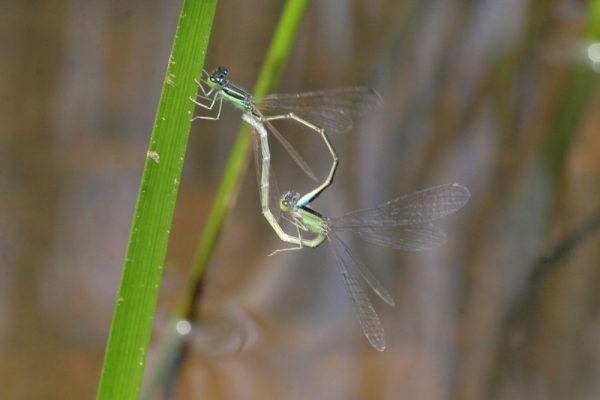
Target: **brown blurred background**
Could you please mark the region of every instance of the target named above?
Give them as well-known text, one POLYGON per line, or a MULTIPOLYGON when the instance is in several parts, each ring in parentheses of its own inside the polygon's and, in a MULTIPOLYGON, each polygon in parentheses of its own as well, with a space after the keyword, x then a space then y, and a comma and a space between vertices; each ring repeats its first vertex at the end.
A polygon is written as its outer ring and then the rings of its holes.
MULTIPOLYGON (((176 399, 594 399, 600 397, 600 310, 598 254, 600 215, 600 94, 595 76, 600 50, 586 39, 589 2, 559 0, 358 0, 311 2, 279 91, 292 92, 358 85, 371 85, 383 95, 385 106, 362 119, 350 133, 333 138, 342 161, 336 182, 314 205, 322 214, 335 216, 438 183, 459 182, 471 188, 472 200, 462 211, 443 221, 450 240, 442 249, 422 254, 409 254, 348 242, 397 299, 394 309, 373 298, 386 331, 388 349, 381 354, 371 349, 362 335, 329 248, 266 256, 281 245, 260 214, 254 172, 251 163, 209 269, 203 306, 207 317, 191 335, 192 350, 176 383, 176 399)), ((0 17, 0 116, 0 399, 39 399, 92 398, 95 394, 137 191, 180 3, 164 1, 3 1, 0 17)), ((240 112, 227 108, 218 122, 199 121, 193 127, 161 294, 149 370, 156 368, 165 323, 183 292, 194 251, 240 122, 240 112)), ((206 66, 228 65, 233 82, 252 88, 284 2, 263 0, 219 3, 206 66)), ((290 140, 319 168, 327 168, 327 157, 318 141, 294 134, 290 140)), ((280 190, 300 186, 287 155, 274 147, 280 190)))

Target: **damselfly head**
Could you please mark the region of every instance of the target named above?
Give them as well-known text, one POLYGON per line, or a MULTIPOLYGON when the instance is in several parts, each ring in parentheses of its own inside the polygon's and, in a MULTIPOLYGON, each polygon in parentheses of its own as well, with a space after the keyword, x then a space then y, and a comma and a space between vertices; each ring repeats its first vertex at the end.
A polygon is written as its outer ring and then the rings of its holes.
POLYGON ((224 67, 218 67, 215 71, 211 73, 209 78, 212 83, 216 84, 221 86, 227 83, 228 69, 224 67))
POLYGON ((300 197, 300 193, 292 191, 289 191, 282 195, 282 196, 280 200, 280 208, 282 212, 290 212, 295 208, 300 197))

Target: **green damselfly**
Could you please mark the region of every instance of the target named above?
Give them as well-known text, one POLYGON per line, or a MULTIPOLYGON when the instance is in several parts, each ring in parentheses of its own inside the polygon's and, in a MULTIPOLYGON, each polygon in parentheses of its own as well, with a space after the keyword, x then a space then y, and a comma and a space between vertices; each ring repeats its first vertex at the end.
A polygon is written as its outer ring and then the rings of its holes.
POLYGON ((339 237, 340 233, 348 232, 369 243, 401 250, 416 251, 428 250, 442 245, 446 239, 445 232, 431 223, 457 211, 464 206, 470 197, 469 189, 459 184, 447 184, 433 187, 400 197, 371 208, 354 211, 337 218, 326 217, 309 207, 314 198, 311 193, 301 196, 298 192, 290 191, 281 196, 278 207, 284 217, 292 223, 296 230, 296 234, 292 235, 285 232, 270 207, 270 192, 275 184, 271 182, 269 148, 266 129, 260 122, 244 114, 243 119, 251 125, 259 139, 260 149, 256 151, 256 157, 261 159, 259 179, 262 212, 282 242, 297 245, 294 247, 277 250, 273 254, 284 251, 298 250, 304 247, 316 248, 327 241, 332 250, 355 309, 361 327, 370 344, 379 351, 385 350, 385 340, 384 331, 378 316, 361 283, 360 276, 382 300, 392 306, 396 305, 393 298, 367 267, 354 257, 348 245, 339 237))
POLYGON ((379 318, 361 283, 360 276, 381 299, 391 306, 395 305, 393 298, 365 265, 355 258, 346 243, 339 237, 339 233, 348 232, 369 243, 401 250, 416 251, 428 250, 442 245, 446 239, 445 232, 431 223, 464 207, 471 194, 466 187, 458 184, 447 184, 433 187, 400 197, 371 208, 354 211, 337 218, 325 217, 302 202, 303 196, 296 192, 291 191, 284 194, 280 200, 280 208, 284 215, 296 228, 297 236, 288 235, 280 238, 285 242, 297 245, 296 247, 279 250, 280 251, 295 250, 304 247, 318 247, 327 240, 332 250, 350 296, 363 332, 371 345, 378 351, 386 350, 384 331, 379 318), (313 236, 305 239, 302 234, 308 234, 313 236))
MULTIPOLYGON (((375 90, 367 87, 352 87, 292 94, 273 94, 262 97, 254 97, 246 90, 230 82, 228 78, 229 72, 227 68, 219 67, 210 74, 203 70, 203 80, 197 83, 202 93, 191 100, 199 106, 210 111, 217 107, 216 115, 199 115, 191 119, 203 119, 216 120, 220 118, 223 100, 228 102, 248 116, 262 124, 273 134, 305 173, 316 182, 320 182, 316 175, 295 149, 273 125, 273 121, 285 120, 297 123, 320 135, 332 157, 332 165, 326 178, 310 194, 311 200, 315 198, 332 183, 338 163, 338 156, 327 134, 344 132, 352 128, 355 118, 380 105, 382 99, 375 90)), ((255 148, 258 146, 254 135, 255 148)))

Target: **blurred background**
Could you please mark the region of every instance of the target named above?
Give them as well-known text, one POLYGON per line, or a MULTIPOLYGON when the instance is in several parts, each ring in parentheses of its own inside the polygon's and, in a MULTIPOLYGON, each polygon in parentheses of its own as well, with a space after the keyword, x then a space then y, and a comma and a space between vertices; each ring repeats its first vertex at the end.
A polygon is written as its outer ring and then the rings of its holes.
MULTIPOLYGON (((600 397, 600 267, 600 138, 599 87, 600 45, 589 40, 591 2, 572 0, 357 0, 311 2, 279 92, 293 92, 362 85, 376 87, 385 101, 381 108, 365 116, 351 132, 333 138, 341 160, 338 178, 313 206, 325 215, 336 216, 439 183, 459 182, 473 193, 467 207, 442 222, 449 239, 445 246, 427 253, 404 253, 348 241, 358 258, 367 264, 397 300, 394 309, 371 297, 386 330, 387 350, 381 354, 370 348, 359 327, 333 257, 328 247, 266 256, 282 246, 260 214, 254 168, 250 164, 209 269, 201 305, 205 315, 190 335, 190 350, 175 381, 175 398, 246 399, 400 399, 594 399, 600 397)), ((163 1, 4 1, 1 14, 0 113, 0 397, 6 399, 92 398, 95 394, 148 141, 181 4, 163 1)), ((169 316, 181 299, 196 246, 240 122, 240 113, 227 107, 219 121, 198 121, 193 126, 161 293, 148 370, 156 370, 169 316)), ((232 81, 252 89, 283 4, 280 0, 219 3, 205 68, 228 65, 232 81)), ((274 165, 281 191, 305 185, 287 154, 273 144, 274 165)), ((291 135, 290 140, 318 171, 327 171, 328 157, 321 143, 309 135, 291 135)))

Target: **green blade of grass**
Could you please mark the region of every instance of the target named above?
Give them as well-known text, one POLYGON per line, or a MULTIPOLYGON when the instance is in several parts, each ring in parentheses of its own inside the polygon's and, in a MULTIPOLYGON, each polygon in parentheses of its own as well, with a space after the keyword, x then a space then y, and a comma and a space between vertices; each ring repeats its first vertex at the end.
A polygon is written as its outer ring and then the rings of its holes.
POLYGON ((151 333, 167 247, 186 149, 194 104, 188 99, 196 94, 197 86, 193 80, 199 76, 204 60, 216 7, 217 0, 184 0, 162 90, 140 187, 119 289, 96 399, 138 399, 151 333))

